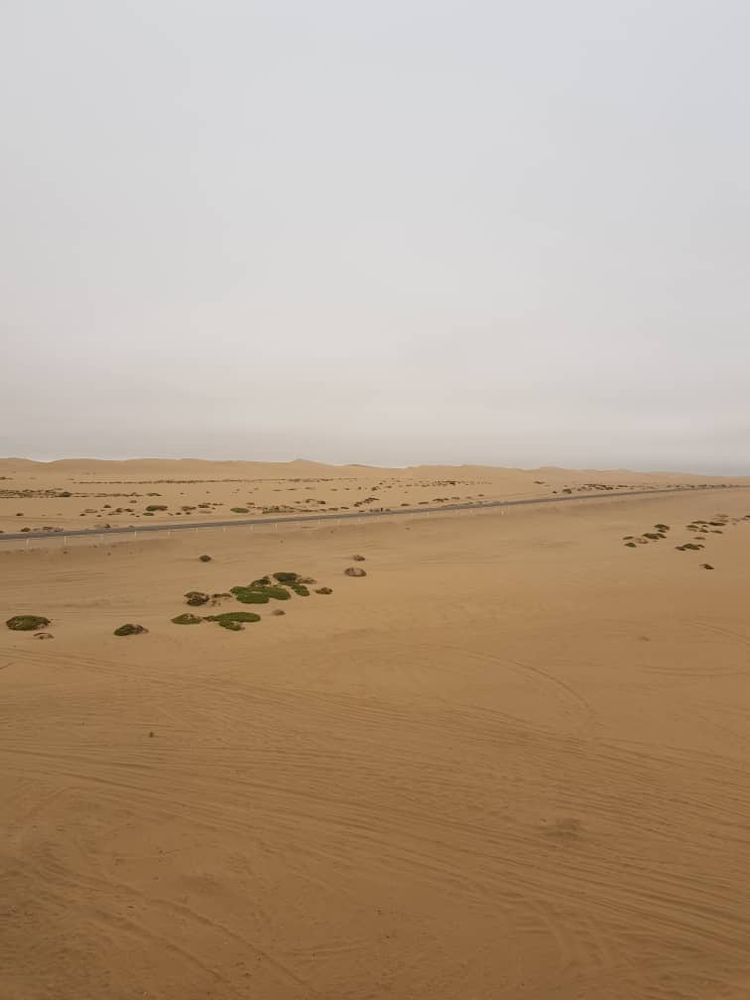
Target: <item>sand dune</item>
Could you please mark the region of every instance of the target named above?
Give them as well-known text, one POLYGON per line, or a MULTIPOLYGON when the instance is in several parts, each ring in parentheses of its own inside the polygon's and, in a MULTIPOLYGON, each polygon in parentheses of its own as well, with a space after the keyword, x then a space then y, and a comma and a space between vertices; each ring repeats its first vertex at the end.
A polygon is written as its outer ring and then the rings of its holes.
MULTIPOLYGON (((27 550, 0 541, 0 619, 36 612, 50 618, 51 641, 2 628, 0 642, 3 731, 0 783, 4 820, 0 994, 13 1000, 108 998, 444 998, 573 1000, 743 998, 750 995, 748 872, 750 868, 750 781, 747 583, 750 544, 750 489, 669 495, 309 527, 214 530, 124 542, 51 539, 27 550), (213 624, 174 626, 189 590, 217 594, 278 570, 315 578, 310 596, 251 606, 219 598, 219 607, 257 611, 261 620, 234 634, 213 624), (148 633, 120 639, 111 634, 123 621, 140 623, 148 633), (362 580, 343 573, 351 565, 365 567, 362 580)), ((207 520, 241 499, 268 506, 313 499, 334 507, 376 494, 384 506, 450 495, 541 495, 593 485, 694 483, 704 478, 539 470, 311 468, 311 463, 2 462, 0 488, 74 494, 1 498, 0 525, 94 522, 106 503, 143 512, 152 491, 170 512, 209 501, 207 520), (128 505, 110 494, 138 492, 128 505)))

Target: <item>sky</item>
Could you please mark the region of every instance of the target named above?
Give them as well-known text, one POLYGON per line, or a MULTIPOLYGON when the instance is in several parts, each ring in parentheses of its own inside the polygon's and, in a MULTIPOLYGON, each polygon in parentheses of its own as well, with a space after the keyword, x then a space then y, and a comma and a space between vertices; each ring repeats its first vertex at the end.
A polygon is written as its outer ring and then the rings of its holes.
POLYGON ((750 132, 747 127, 749 3, 734 0, 134 0, 4 0, 0 25, 0 454, 38 458, 154 456, 408 464, 433 463, 750 472, 750 297, 750 132))

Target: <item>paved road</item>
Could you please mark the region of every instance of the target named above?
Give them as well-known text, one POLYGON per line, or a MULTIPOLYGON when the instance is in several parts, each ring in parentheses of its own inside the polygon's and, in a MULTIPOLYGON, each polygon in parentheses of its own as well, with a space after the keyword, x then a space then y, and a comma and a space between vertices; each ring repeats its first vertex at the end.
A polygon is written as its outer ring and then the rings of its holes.
POLYGON ((366 511, 283 516, 203 522, 172 522, 107 528, 95 527, 57 531, 16 532, 0 534, 0 543, 6 541, 88 536, 132 534, 136 532, 156 532, 263 525, 291 524, 352 519, 371 519, 391 516, 512 507, 519 506, 595 500, 672 493, 693 493, 710 490, 715 491, 750 488, 746 485, 727 486, 717 485, 707 485, 694 487, 676 487, 647 490, 607 491, 585 494, 485 501, 474 503, 447 504, 439 507, 420 506, 383 511, 366 511))

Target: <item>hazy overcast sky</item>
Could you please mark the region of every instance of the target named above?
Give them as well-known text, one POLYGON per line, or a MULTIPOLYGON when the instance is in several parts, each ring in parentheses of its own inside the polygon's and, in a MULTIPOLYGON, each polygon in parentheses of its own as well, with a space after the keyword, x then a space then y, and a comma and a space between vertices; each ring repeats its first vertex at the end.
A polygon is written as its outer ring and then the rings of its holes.
POLYGON ((750 472, 750 132, 748 128, 750 5, 744 0, 67 0, 4 0, 0 22, 0 453, 35 457, 147 455, 345 461, 386 464, 429 462, 638 467, 750 472))

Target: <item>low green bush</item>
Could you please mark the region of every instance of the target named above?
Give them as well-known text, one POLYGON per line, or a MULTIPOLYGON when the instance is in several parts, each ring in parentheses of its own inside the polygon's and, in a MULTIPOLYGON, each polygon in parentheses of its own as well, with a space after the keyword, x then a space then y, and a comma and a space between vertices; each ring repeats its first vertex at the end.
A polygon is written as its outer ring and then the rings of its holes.
POLYGON ((191 613, 183 613, 171 619, 172 622, 179 625, 189 625, 202 623, 202 618, 191 613))
POLYGON ((265 604, 269 602, 269 595, 261 590, 256 590, 240 587, 232 588, 232 593, 239 602, 247 604, 265 604))
POLYGON ((231 512, 240 514, 249 513, 249 509, 245 507, 230 507, 231 512))
POLYGON ((148 630, 142 625, 127 623, 115 629, 113 634, 117 636, 126 636, 146 633, 148 630))
POLYGON ((202 592, 190 591, 185 594, 186 602, 189 606, 200 606, 206 604, 210 599, 208 594, 202 592))
POLYGON ((10 618, 5 622, 8 629, 20 631, 31 631, 46 627, 50 624, 50 620, 46 617, 34 615, 17 615, 10 618))
POLYGON ((227 612, 209 616, 205 616, 206 621, 216 622, 219 624, 223 624, 227 622, 242 623, 257 622, 261 620, 260 616, 251 612, 246 612, 238 611, 236 612, 227 612))

